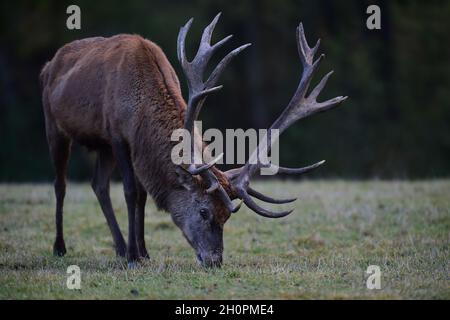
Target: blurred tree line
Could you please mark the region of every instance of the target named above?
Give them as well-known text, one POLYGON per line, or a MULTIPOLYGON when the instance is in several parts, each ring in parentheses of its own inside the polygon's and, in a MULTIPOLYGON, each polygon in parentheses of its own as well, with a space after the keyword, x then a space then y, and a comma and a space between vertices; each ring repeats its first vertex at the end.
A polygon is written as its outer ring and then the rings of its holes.
MULTIPOLYGON (((46 143, 38 77, 41 68, 64 43, 90 36, 108 36, 120 33, 137 33, 160 45, 177 71, 185 93, 187 88, 176 57, 176 41, 179 28, 191 17, 196 18, 187 40, 188 52, 192 58, 204 26, 221 10, 223 15, 213 38, 217 40, 232 32, 235 36, 211 64, 216 63, 226 51, 246 42, 253 42, 252 46, 232 63, 221 79, 225 89, 209 98, 201 116, 205 123, 204 127, 231 128, 267 128, 288 103, 298 83, 301 71, 295 40, 295 27, 302 20, 311 45, 318 37, 322 39, 321 51, 327 54, 316 80, 331 69, 336 70, 321 99, 347 94, 351 98, 341 107, 299 122, 281 137, 281 164, 288 166, 304 165, 327 158, 327 165, 309 177, 390 178, 432 178, 450 175, 450 62, 449 57, 450 1, 343 1, 325 0, 233 1, 229 0, 163 1, 87 1, 1 0, 0 9, 0 181, 44 181, 54 179, 46 143), (381 7, 382 30, 367 30, 366 25, 366 7, 376 3, 381 7), (66 9, 72 3, 81 7, 82 30, 67 30, 66 25, 66 9)), ((90 177, 92 157, 75 146, 70 164, 69 177, 76 180, 90 177)))

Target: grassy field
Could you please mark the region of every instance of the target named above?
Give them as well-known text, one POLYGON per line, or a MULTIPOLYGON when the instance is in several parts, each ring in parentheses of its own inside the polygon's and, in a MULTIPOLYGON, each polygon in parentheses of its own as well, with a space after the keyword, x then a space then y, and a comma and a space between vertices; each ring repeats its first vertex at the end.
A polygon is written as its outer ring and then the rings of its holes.
MULTIPOLYGON (((274 220, 261 218, 245 208, 231 218, 225 228, 224 266, 217 270, 204 270, 196 265, 193 252, 166 213, 156 211, 151 201, 148 202, 146 216, 146 244, 152 259, 143 263, 135 270, 126 270, 124 262, 115 257, 110 233, 95 197, 88 184, 68 184, 64 221, 66 244, 69 253, 63 258, 52 257, 52 244, 54 237, 54 203, 53 190, 50 185, 0 185, 0 299, 206 299, 268 298, 273 299, 343 299, 352 298, 385 299, 426 298, 450 299, 450 180, 421 182, 386 182, 378 181, 356 182, 336 181, 276 182, 255 184, 258 189, 274 195, 299 195, 295 213, 285 219, 274 220), (81 267, 81 290, 66 289, 67 267, 73 263, 81 267), (381 290, 366 289, 366 270, 369 265, 378 265, 381 269, 381 290)), ((120 184, 111 187, 113 202, 122 231, 126 231, 125 203, 120 184)))

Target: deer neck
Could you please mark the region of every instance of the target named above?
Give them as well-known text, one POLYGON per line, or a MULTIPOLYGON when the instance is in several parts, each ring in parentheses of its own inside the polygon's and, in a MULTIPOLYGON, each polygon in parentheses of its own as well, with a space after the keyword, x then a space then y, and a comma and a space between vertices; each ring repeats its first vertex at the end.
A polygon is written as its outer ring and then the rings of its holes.
POLYGON ((171 152, 177 141, 171 141, 171 135, 175 130, 183 127, 186 105, 181 95, 179 88, 173 85, 169 86, 165 81, 161 81, 161 83, 156 89, 150 99, 137 110, 134 119, 134 126, 133 138, 134 142, 130 144, 133 163, 136 175, 138 179, 145 189, 154 199, 157 205, 160 209, 167 210, 167 200, 168 196, 173 189, 177 187, 178 182, 175 169, 175 165, 171 158, 171 152))

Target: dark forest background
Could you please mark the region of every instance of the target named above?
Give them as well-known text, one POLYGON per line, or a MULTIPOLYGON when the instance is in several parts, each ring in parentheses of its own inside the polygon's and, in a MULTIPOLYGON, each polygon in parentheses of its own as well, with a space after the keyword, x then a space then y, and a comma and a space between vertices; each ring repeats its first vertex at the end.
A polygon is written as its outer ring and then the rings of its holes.
MULTIPOLYGON (((212 63, 229 50, 243 43, 252 42, 253 46, 234 61, 221 79, 225 89, 210 97, 201 115, 206 127, 229 128, 267 128, 287 104, 297 85, 301 71, 295 40, 295 27, 303 20, 309 42, 313 44, 318 37, 322 38, 321 50, 326 56, 316 80, 331 69, 336 70, 321 99, 347 94, 351 98, 341 107, 302 121, 288 130, 281 138, 281 164, 289 166, 305 165, 326 158, 327 165, 309 177, 378 178, 431 178, 448 176, 450 172, 450 36, 450 1, 338 1, 328 0, 306 1, 295 0, 263 1, 168 1, 23 1, 1 1, 0 9, 0 181, 48 181, 54 179, 47 150, 38 79, 40 69, 46 61, 51 59, 58 48, 67 42, 89 36, 107 36, 119 33, 137 33, 160 45, 177 71, 185 92, 186 86, 176 56, 176 41, 179 28, 192 16, 195 20, 187 39, 188 51, 191 57, 199 41, 202 28, 221 10, 223 15, 213 38, 217 40, 232 32, 235 36, 212 63), (71 4, 79 4, 82 14, 82 29, 73 31, 66 29, 66 7, 71 4), (382 29, 373 31, 366 29, 366 7, 371 4, 379 4, 382 15, 382 29)), ((90 177, 92 156, 77 146, 73 151, 69 173, 70 179, 81 180, 90 177)))

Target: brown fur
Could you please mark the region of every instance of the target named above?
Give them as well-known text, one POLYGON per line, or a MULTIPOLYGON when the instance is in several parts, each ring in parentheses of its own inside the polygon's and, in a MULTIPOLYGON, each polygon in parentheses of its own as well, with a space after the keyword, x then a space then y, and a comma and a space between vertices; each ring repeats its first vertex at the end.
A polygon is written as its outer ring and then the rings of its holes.
MULTIPOLYGON (((167 209, 167 195, 174 188, 179 187, 174 165, 171 160, 170 155, 173 144, 169 141, 173 130, 183 127, 186 104, 182 97, 178 78, 162 50, 155 44, 137 35, 119 35, 109 38, 90 38, 72 42, 62 47, 51 61, 46 64, 41 73, 46 123, 52 122, 67 137, 93 149, 112 144, 113 139, 124 139, 129 147, 136 176, 161 209, 167 209)), ((230 216, 225 210, 217 210, 216 218, 224 222, 230 216)), ((226 178, 216 169, 220 182, 229 190, 226 178)))

